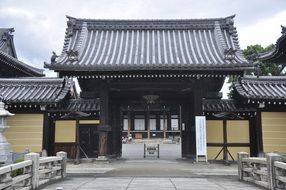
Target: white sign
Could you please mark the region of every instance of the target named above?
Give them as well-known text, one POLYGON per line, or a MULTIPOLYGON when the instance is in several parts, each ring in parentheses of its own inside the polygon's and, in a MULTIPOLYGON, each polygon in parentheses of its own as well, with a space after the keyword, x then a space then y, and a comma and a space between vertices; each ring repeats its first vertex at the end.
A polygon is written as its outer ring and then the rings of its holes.
POLYGON ((200 156, 204 156, 206 159, 207 155, 207 151, 206 136, 206 120, 205 116, 197 116, 195 117, 196 125, 196 151, 197 157, 200 156))

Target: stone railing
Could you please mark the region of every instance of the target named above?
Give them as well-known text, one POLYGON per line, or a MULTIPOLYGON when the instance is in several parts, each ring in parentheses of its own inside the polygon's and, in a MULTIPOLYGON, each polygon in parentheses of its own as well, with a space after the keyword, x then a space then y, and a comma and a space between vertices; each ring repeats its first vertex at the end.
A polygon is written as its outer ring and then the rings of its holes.
POLYGON ((48 157, 40 157, 38 153, 30 153, 25 155, 25 161, 14 164, 8 165, 0 168, 0 189, 13 189, 26 190, 31 189, 33 190, 38 188, 39 186, 51 181, 64 178, 66 175, 66 164, 67 154, 64 152, 57 152, 56 156, 48 157))
POLYGON ((241 152, 239 153, 238 154, 238 169, 239 179, 243 181, 248 181, 256 184, 263 187, 271 190, 286 189, 286 165, 285 161, 281 155, 274 153, 270 153, 266 154, 266 158, 256 157, 249 157, 248 154, 249 153, 241 152))

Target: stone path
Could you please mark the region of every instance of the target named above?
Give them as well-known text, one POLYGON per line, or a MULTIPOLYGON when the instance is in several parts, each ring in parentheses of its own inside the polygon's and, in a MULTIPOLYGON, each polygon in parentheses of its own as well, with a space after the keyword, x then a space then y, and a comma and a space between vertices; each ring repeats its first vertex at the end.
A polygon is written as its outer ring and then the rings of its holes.
POLYGON ((113 160, 109 163, 84 162, 78 165, 70 163, 67 166, 68 177, 65 179, 42 187, 43 190, 55 190, 59 187, 61 187, 65 190, 91 190, 95 189, 102 190, 146 190, 199 190, 257 190, 261 188, 255 186, 255 185, 244 182, 239 182, 237 174, 237 165, 235 164, 228 166, 222 164, 212 163, 194 163, 190 160, 178 159, 180 156, 180 145, 161 145, 161 150, 162 150, 160 159, 154 158, 149 158, 143 159, 143 144, 129 144, 123 146, 123 158, 119 160, 113 160))
POLYGON ((232 177, 228 178, 223 178, 219 177, 215 178, 156 178, 128 177, 118 178, 114 177, 108 178, 79 177, 78 177, 69 177, 64 180, 60 182, 46 186, 41 189, 46 190, 55 190, 59 187, 61 187, 65 190, 89 190, 93 189, 104 190, 152 190, 257 190, 261 189, 251 184, 240 182, 235 178, 232 177))

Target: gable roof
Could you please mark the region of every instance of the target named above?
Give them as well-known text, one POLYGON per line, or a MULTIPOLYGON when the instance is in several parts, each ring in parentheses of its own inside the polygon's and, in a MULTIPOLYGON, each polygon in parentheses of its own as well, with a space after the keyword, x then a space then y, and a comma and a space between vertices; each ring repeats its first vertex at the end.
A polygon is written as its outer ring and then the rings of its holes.
POLYGON ((272 76, 262 76, 258 78, 254 77, 244 77, 239 80, 239 81, 234 83, 234 88, 240 96, 249 100, 262 101, 270 101, 274 102, 277 101, 281 101, 285 102, 286 100, 286 77, 278 76, 280 77, 272 76))
POLYGON ((61 101, 68 95, 72 88, 74 84, 71 79, 59 78, 48 78, 26 77, 24 78, 0 78, 0 93, 4 98, 5 105, 6 104, 53 104, 57 103, 61 101))
POLYGON ((242 70, 253 66, 243 56, 239 46, 236 28, 234 27, 233 16, 232 17, 209 19, 164 20, 109 20, 81 19, 68 17, 66 33, 63 50, 59 58, 55 62, 45 63, 45 67, 57 71, 120 71, 143 70, 203 70, 207 69, 216 70, 242 70))
POLYGON ((16 51, 14 45, 13 37, 12 32, 14 32, 14 28, 0 28, 0 65, 1 63, 0 72, 0 77, 37 77, 44 76, 43 71, 42 69, 39 69, 31 66, 18 60, 17 58, 16 51))

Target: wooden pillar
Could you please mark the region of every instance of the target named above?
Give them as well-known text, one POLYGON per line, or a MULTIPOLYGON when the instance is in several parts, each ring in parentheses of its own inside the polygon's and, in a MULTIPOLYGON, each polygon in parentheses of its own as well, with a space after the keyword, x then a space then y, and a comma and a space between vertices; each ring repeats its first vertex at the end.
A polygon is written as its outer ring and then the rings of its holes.
POLYGON ((147 105, 146 120, 147 135, 148 139, 150 139, 150 110, 149 105, 147 105))
POLYGON ((257 146, 258 154, 264 153, 263 152, 263 142, 262 129, 261 114, 261 110, 257 110, 256 116, 255 119, 256 135, 257 140, 256 144, 257 142, 257 146))
POLYGON ((191 126, 190 128, 191 122, 191 116, 192 116, 190 111, 191 107, 191 102, 189 101, 184 101, 181 108, 182 110, 182 116, 181 114, 182 120, 182 127, 181 132, 182 144, 181 142, 182 157, 190 157, 190 132, 191 126))
POLYGON ((167 113, 167 129, 166 127, 167 131, 171 131, 171 109, 169 109, 169 111, 167 113))
POLYGON ((50 119, 47 112, 45 112, 44 115, 43 133, 43 136, 42 149, 46 150, 48 153, 48 155, 51 155, 50 149, 51 145, 50 137, 51 139, 50 130, 50 119))
POLYGON ((255 117, 251 117, 250 119, 249 117, 249 129, 250 145, 250 156, 253 157, 259 156, 258 155, 258 151, 257 138, 257 134, 256 136, 257 132, 256 133, 257 129, 257 126, 255 121, 255 117))
POLYGON ((156 131, 160 131, 160 126, 161 118, 161 114, 156 114, 156 131))
POLYGON ((130 106, 128 106, 128 114, 127 112, 128 120, 128 134, 127 132, 129 138, 130 135, 131 125, 131 113, 130 106))
POLYGON ((225 119, 223 119, 223 158, 224 162, 228 162, 228 154, 227 139, 227 120, 225 119))
POLYGON ((166 109, 164 105, 163 110, 163 136, 165 140, 166 138, 166 109))
POLYGON ((202 87, 203 89, 203 83, 201 83, 198 87, 197 85, 196 91, 193 92, 193 100, 191 120, 192 120, 191 124, 190 135, 190 148, 189 153, 193 156, 197 155, 196 154, 196 139, 195 122, 195 116, 203 116, 202 101, 203 96, 203 92, 202 87))
POLYGON ((79 120, 80 119, 76 118, 76 158, 74 163, 77 164, 81 163, 80 162, 79 160, 80 158, 80 148, 79 133, 79 120))
POLYGON ((115 156, 116 157, 121 157, 121 153, 122 139, 121 140, 122 134, 122 127, 123 123, 121 121, 121 116, 120 107, 118 104, 114 103, 113 105, 112 112, 112 143, 111 154, 115 156))
POLYGON ((102 83, 99 94, 100 98, 100 125, 98 126, 99 132, 99 149, 98 147, 99 160, 104 159, 106 159, 106 157, 108 150, 107 151, 108 145, 108 131, 110 131, 109 120, 109 95, 108 88, 106 83, 102 83))
POLYGON ((134 131, 135 129, 135 114, 134 110, 131 110, 131 131, 134 131))

